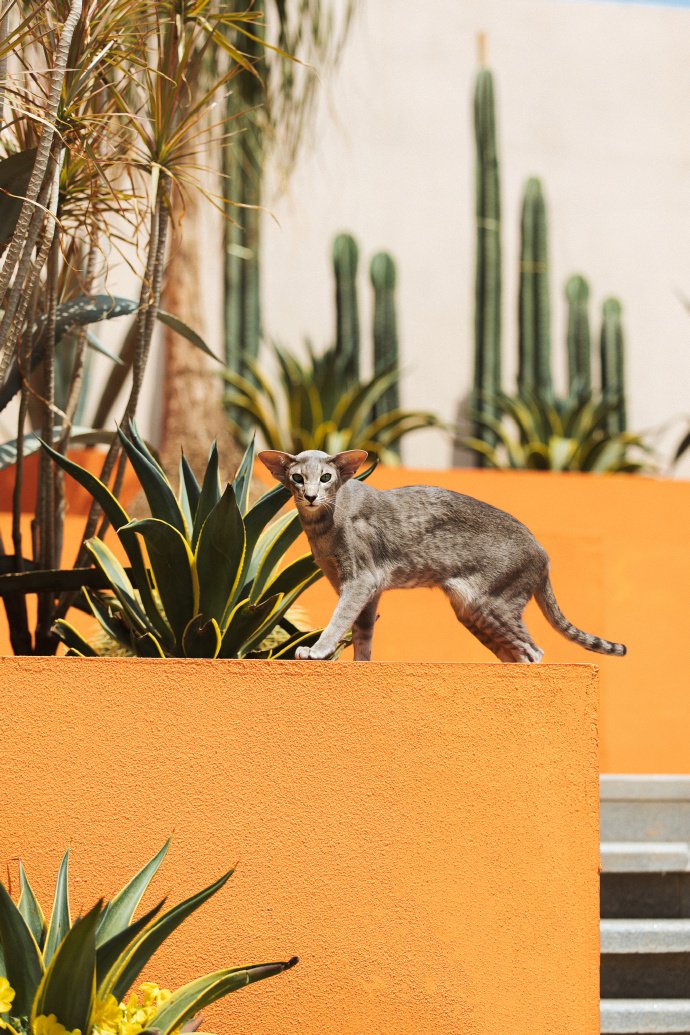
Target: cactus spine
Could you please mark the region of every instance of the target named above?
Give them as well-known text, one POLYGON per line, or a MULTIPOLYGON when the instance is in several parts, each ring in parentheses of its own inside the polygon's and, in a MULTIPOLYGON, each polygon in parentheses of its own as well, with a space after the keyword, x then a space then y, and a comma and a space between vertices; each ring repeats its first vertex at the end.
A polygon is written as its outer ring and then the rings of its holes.
POLYGON ((358 265, 358 248, 353 236, 341 232, 334 240, 332 256, 335 279, 336 325, 336 351, 341 358, 346 380, 351 382, 358 381, 360 374, 360 329, 356 277, 358 265))
MULTIPOLYGON (((399 363, 397 323, 395 303, 396 267, 393 259, 387 252, 380 252, 373 256, 370 265, 370 277, 374 293, 373 334, 374 356, 374 373, 378 375, 388 370, 396 369, 399 363)), ((399 381, 387 388, 374 407, 375 419, 400 408, 399 381)), ((399 445, 392 448, 399 456, 399 445)))
MULTIPOLYGON (((474 396, 474 406, 480 414, 498 418, 498 411, 494 401, 501 385, 501 235, 500 188, 496 133, 493 78, 489 70, 481 69, 477 75, 474 100, 474 121, 476 152, 476 234, 474 396)), ((474 431, 475 436, 491 446, 496 444, 494 431, 477 422, 474 431)), ((483 467, 483 460, 479 456, 478 465, 483 467)))
POLYGON ((591 341, 588 306, 589 302, 589 285, 582 275, 575 274, 568 279, 565 286, 565 294, 567 305, 567 334, 568 380, 569 395, 584 402, 592 394, 591 357, 591 341))
POLYGON ((603 303, 600 345, 602 394, 603 400, 610 404, 611 409, 607 416, 607 432, 612 435, 624 432, 627 427, 624 360, 624 341, 622 323, 622 305, 616 298, 608 298, 603 303))
POLYGON ((547 401, 552 401, 550 305, 548 273, 548 235, 545 203, 541 182, 536 178, 530 178, 527 182, 522 205, 519 304, 519 362, 518 385, 519 392, 530 392, 547 401))

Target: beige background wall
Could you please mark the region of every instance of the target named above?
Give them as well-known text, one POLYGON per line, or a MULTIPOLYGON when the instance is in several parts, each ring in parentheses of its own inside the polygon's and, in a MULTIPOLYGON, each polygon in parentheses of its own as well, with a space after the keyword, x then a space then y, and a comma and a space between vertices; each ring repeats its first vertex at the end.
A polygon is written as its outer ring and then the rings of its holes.
MULTIPOLYGON (((332 338, 330 243, 337 230, 350 229, 358 238, 367 260, 378 248, 389 248, 398 260, 405 404, 436 409, 449 419, 471 383, 473 288, 473 158, 471 100, 479 31, 487 32, 489 64, 497 78, 503 178, 505 273, 505 367, 509 386, 515 371, 516 254, 520 196, 525 178, 535 173, 544 179, 549 203, 554 296, 571 272, 582 271, 592 280, 596 308, 606 294, 617 294, 624 302, 628 341, 631 425, 641 430, 690 409, 690 318, 677 299, 676 290, 690 291, 690 131, 687 116, 690 82, 690 11, 663 7, 550 0, 428 0, 425 5, 398 0, 363 0, 339 74, 323 89, 313 148, 298 165, 287 195, 275 200, 265 226, 265 320, 268 333, 294 345, 305 335, 324 345, 332 338)), ((447 466, 452 455, 447 441, 433 431, 408 439, 405 461, 418 466, 447 466)), ((565 318, 559 303, 554 320, 560 354, 565 318)), ((362 278, 363 302, 369 303, 366 276, 362 278)))
MULTIPOLYGON (((399 305, 404 405, 431 408, 450 421, 471 386, 474 283, 474 159, 471 95, 478 61, 477 34, 486 32, 488 61, 497 83, 504 225, 504 386, 513 388, 516 365, 517 260, 520 195, 528 175, 543 177, 549 210, 557 381, 564 387, 564 312, 559 297, 570 273, 582 272, 592 281, 594 311, 608 293, 621 297, 625 312, 631 428, 648 429, 690 413, 690 319, 677 294, 690 289, 690 9, 574 0, 427 0, 423 7, 411 0, 362 0, 338 74, 321 79, 314 132, 285 191, 273 171, 264 228, 263 305, 266 334, 296 348, 306 336, 324 347, 332 341, 334 317, 330 251, 333 235, 343 228, 356 234, 362 249, 361 304, 367 339, 370 313, 368 262, 375 250, 390 249, 399 265, 399 305)), ((204 244, 204 326, 198 328, 221 355, 220 224, 209 207, 204 244)), ((445 467, 453 460, 449 438, 431 430, 409 437, 403 459, 410 466, 445 467)), ((155 441, 160 414, 160 353, 154 348, 140 425, 155 441)), ((124 329, 120 320, 102 331, 103 341, 118 347, 124 329)), ((685 428, 679 419, 662 440, 666 456, 685 428)), ((14 437, 13 409, 0 418, 4 438, 14 437)), ((123 266, 121 294, 134 291, 123 266)), ((690 456, 680 473, 690 477, 690 456)))

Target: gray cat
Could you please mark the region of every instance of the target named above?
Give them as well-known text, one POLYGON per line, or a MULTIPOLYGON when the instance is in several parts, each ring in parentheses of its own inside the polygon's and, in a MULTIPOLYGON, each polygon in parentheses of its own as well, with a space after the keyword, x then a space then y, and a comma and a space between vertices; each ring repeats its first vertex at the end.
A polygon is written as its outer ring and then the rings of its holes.
POLYGON ((385 589, 439 586, 447 595, 458 620, 503 662, 539 663, 544 653, 533 641, 521 618, 526 605, 533 596, 550 624, 564 636, 591 651, 618 656, 626 655, 626 646, 589 635, 574 626, 562 615, 549 582, 549 557, 528 529, 512 516, 479 500, 437 487, 412 486, 382 491, 352 478, 368 456, 363 450, 352 450, 331 456, 319 451, 305 451, 296 456, 269 449, 258 456, 272 474, 290 490, 315 559, 340 597, 332 618, 314 646, 299 648, 296 656, 303 659, 325 659, 331 656, 348 630, 352 629, 355 661, 370 661, 378 602, 385 589))

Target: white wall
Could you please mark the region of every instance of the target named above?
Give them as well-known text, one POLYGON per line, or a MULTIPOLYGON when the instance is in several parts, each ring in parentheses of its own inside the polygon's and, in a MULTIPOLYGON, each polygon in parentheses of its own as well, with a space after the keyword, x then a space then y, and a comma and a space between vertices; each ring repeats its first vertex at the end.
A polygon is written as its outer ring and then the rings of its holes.
MULTIPOLYGON (((330 245, 335 232, 347 228, 358 238, 364 257, 362 301, 369 301, 366 267, 372 253, 384 247, 398 260, 404 404, 434 409, 449 420, 471 385, 474 245, 471 98, 477 62, 477 33, 487 32, 488 63, 496 75, 503 178, 505 277, 504 349, 507 386, 515 374, 516 291, 519 206, 523 181, 534 173, 544 179, 549 207, 554 297, 570 272, 582 271, 592 282, 596 307, 608 293, 623 300, 627 333, 631 427, 643 429, 690 411, 690 318, 677 299, 676 290, 690 291, 690 11, 670 8, 542 0, 363 0, 338 76, 323 88, 313 147, 304 152, 286 195, 275 199, 265 224, 264 307, 266 331, 287 343, 298 344, 305 335, 325 345, 332 339, 333 317, 330 245)), ((405 462, 422 466, 447 466, 451 455, 449 440, 435 432, 423 432, 407 440, 405 462)), ((559 303, 554 319, 559 352, 563 338, 563 312, 559 303)))

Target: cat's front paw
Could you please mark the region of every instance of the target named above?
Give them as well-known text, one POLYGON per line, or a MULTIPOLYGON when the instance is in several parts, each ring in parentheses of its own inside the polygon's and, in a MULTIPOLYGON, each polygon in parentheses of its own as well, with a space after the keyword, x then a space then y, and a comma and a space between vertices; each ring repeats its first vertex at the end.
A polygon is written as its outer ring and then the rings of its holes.
POLYGON ((295 653, 295 658, 298 660, 325 660, 330 657, 332 651, 325 650, 317 645, 310 647, 304 646, 298 647, 295 653))

